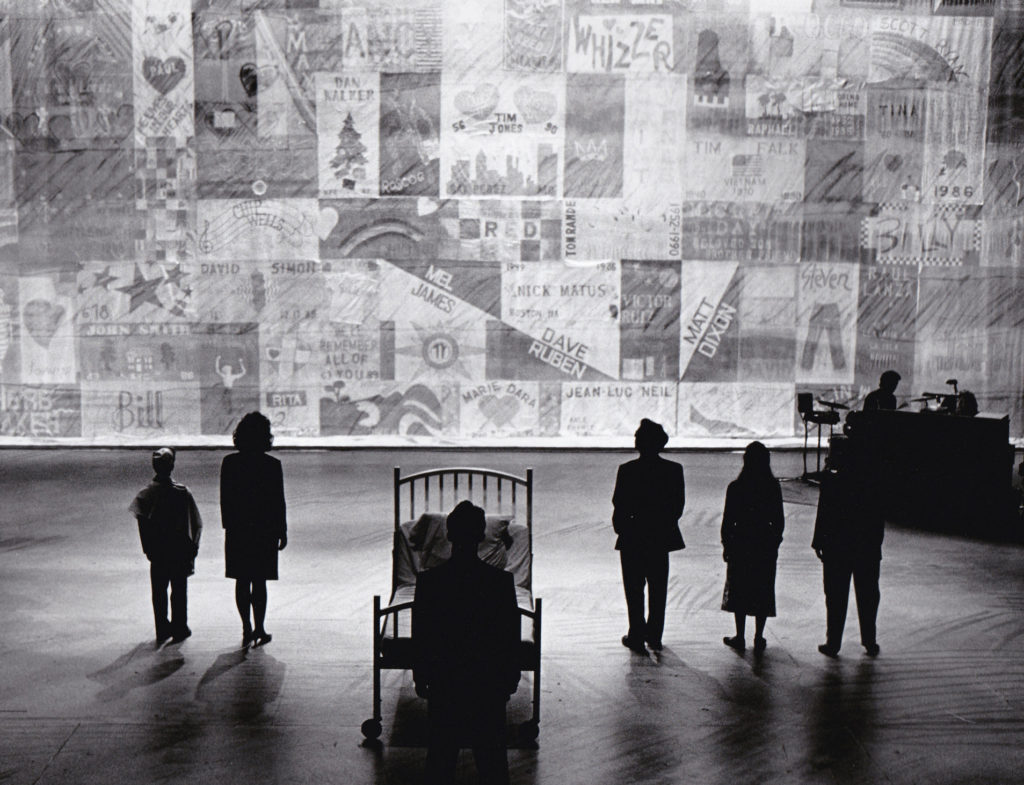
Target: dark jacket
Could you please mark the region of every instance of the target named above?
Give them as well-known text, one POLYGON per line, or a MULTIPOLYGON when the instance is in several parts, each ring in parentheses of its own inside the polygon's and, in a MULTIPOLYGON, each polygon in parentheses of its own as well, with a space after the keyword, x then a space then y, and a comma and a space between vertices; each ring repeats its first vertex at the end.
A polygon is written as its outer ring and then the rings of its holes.
POLYGON ((446 701, 506 700, 516 690, 520 677, 518 657, 520 642, 520 621, 513 575, 471 556, 454 558, 418 575, 412 615, 412 633, 414 652, 414 680, 418 689, 425 686, 433 697, 443 696, 446 701))
POLYGON ((240 579, 277 579, 277 565, 278 541, 287 535, 286 511, 282 468, 279 460, 262 452, 240 452, 227 455, 222 462, 220 481, 220 502, 222 523, 225 533, 226 577, 240 579))
POLYGON ((837 473, 827 472, 822 479, 812 544, 813 550, 821 551, 823 560, 872 561, 881 561, 881 547, 884 536, 884 515, 881 503, 882 493, 866 478, 859 478, 855 473, 845 470, 837 473))
POLYGON ((721 538, 725 557, 727 561, 735 557, 746 558, 775 559, 783 537, 784 525, 784 512, 780 486, 777 480, 756 483, 736 480, 728 485, 721 530, 721 538))
POLYGON ((895 394, 881 389, 877 389, 867 394, 864 400, 862 408, 863 411, 892 410, 897 410, 897 401, 895 394))
POLYGON ((685 506, 685 484, 682 464, 658 456, 648 457, 643 456, 621 465, 618 470, 613 497, 613 528, 617 535, 615 550, 675 551, 685 547, 678 522, 685 506))
POLYGON ((171 572, 191 575, 194 571, 194 561, 198 550, 202 527, 202 520, 194 500, 187 487, 168 478, 154 477, 150 483, 136 495, 128 508, 137 519, 142 549, 150 561, 158 564, 171 572))

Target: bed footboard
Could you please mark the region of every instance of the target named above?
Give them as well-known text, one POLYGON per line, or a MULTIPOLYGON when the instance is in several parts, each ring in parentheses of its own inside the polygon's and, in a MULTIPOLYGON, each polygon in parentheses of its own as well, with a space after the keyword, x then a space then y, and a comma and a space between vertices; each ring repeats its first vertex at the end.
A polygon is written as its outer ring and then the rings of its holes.
MULTIPOLYGON (((413 601, 400 602, 387 606, 382 606, 381 595, 373 595, 373 717, 363 722, 360 729, 367 740, 376 740, 382 733, 382 714, 381 671, 388 669, 411 669, 413 665, 413 655, 410 638, 399 638, 398 613, 412 609, 413 601), (388 622, 392 624, 392 646, 388 646, 388 622)), ((535 598, 533 609, 519 608, 520 616, 531 619, 532 639, 521 648, 520 665, 521 672, 531 672, 533 677, 532 714, 530 719, 520 725, 520 731, 525 739, 532 741, 538 737, 539 731, 541 685, 541 664, 542 598, 535 598)))

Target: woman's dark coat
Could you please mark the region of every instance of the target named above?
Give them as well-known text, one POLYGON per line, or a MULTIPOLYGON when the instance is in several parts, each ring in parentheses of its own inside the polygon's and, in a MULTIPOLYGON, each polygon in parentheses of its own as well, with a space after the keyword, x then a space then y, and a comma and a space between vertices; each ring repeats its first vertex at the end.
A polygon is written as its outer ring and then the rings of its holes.
POLYGON ((778 547, 782 541, 784 526, 784 513, 780 485, 773 477, 759 481, 735 480, 728 486, 721 530, 723 554, 728 564, 722 609, 730 612, 756 616, 775 616, 776 609, 774 588, 778 547))
POLYGON ((262 452, 240 452, 227 455, 222 462, 220 481, 220 498, 222 522, 225 532, 226 577, 247 580, 276 580, 278 576, 278 542, 287 535, 286 514, 282 468, 279 460, 262 452))

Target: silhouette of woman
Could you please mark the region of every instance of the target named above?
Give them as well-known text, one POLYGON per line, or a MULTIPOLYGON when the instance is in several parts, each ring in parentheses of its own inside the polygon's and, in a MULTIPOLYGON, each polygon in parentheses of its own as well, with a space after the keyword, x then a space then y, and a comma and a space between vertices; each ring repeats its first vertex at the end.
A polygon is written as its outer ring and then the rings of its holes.
POLYGON ((767 617, 776 615, 774 587, 777 555, 784 528, 784 516, 780 484, 770 469, 770 452, 760 441, 749 443, 745 451, 743 467, 737 479, 728 485, 721 531, 723 558, 728 566, 721 610, 732 612, 735 618, 736 636, 723 638, 723 643, 738 651, 745 649, 745 624, 747 615, 754 615, 756 622, 754 648, 758 653, 765 649, 766 641, 763 635, 767 617))
POLYGON ((220 481, 220 498, 222 522, 225 532, 225 549, 226 577, 236 579, 235 597, 243 628, 242 647, 267 644, 273 638, 264 628, 267 605, 266 580, 278 580, 278 551, 285 549, 287 542, 286 512, 281 461, 266 454, 273 442, 269 420, 257 410, 245 415, 234 430, 233 440, 238 452, 227 455, 222 462, 220 481))

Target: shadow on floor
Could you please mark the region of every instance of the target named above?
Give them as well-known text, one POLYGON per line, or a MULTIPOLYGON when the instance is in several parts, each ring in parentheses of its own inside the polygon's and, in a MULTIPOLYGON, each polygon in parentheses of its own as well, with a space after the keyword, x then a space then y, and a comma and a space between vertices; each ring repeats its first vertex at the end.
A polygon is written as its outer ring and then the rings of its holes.
POLYGON ((218 708, 224 715, 240 722, 256 720, 266 713, 268 707, 278 699, 283 685, 286 666, 262 648, 252 650, 236 649, 220 654, 200 679, 195 692, 196 700, 218 708))
MULTIPOLYGON (((398 688, 398 698, 390 715, 386 704, 384 708, 384 729, 387 747, 426 748, 428 732, 428 720, 427 701, 416 696, 412 686, 410 682, 398 688)), ((507 737, 508 749, 529 751, 538 749, 538 742, 523 737, 519 725, 531 717, 530 699, 532 688, 530 681, 524 677, 517 690, 506 706, 507 723, 507 737)), ((544 733, 543 715, 541 721, 541 737, 544 733)))
POLYGON ((808 763, 814 773, 837 776, 845 772, 862 771, 865 782, 875 781, 872 774, 872 750, 877 723, 877 706, 873 691, 876 664, 867 660, 857 663, 854 673, 848 673, 841 662, 828 662, 808 704, 807 722, 808 744, 808 763))
POLYGON ((105 703, 122 698, 134 689, 155 684, 171 676, 184 665, 185 659, 178 647, 166 647, 158 648, 152 641, 139 644, 104 668, 89 675, 90 679, 107 686, 97 694, 97 699, 105 703))

